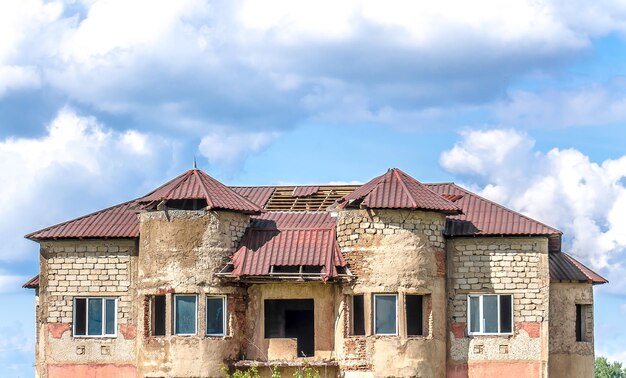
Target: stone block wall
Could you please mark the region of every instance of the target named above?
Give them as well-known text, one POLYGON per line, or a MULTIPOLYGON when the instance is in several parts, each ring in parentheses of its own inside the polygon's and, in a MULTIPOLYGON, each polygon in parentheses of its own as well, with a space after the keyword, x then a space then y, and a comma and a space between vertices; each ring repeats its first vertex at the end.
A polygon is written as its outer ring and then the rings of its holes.
POLYGON ((46 365, 36 367, 40 376, 49 376, 47 369, 53 366, 58 370, 78 364, 89 363, 126 365, 134 363, 134 355, 136 312, 134 308, 134 285, 137 253, 135 240, 126 239, 112 239, 108 240, 65 240, 41 242, 40 277, 40 302, 38 318, 41 323, 38 327, 40 333, 37 348, 39 355, 45 355, 46 365), (74 297, 83 296, 117 297, 117 336, 112 338, 73 337, 73 325, 74 297))
POLYGON ((349 285, 345 285, 339 298, 342 302, 339 322, 342 326, 336 330, 336 349, 344 371, 368 371, 377 376, 441 376, 445 374, 445 340, 446 336, 445 297, 445 239, 443 235, 445 214, 424 211, 363 209, 339 211, 337 217, 337 239, 343 255, 357 279, 349 285), (397 294, 397 335, 375 335, 373 331, 373 294, 397 294), (407 294, 425 295, 424 311, 426 335, 417 337, 407 337, 405 309, 405 298, 407 294), (365 320, 365 336, 350 336, 346 331, 349 327, 349 295, 364 294, 365 320))
POLYGON ((549 276, 547 238, 543 237, 523 238, 498 238, 476 237, 474 238, 452 238, 448 240, 447 249, 448 273, 449 373, 459 370, 480 372, 489 375, 489 365, 480 365, 497 361, 524 362, 525 366, 515 365, 524 371, 539 372, 545 376, 547 370, 549 287, 549 276), (483 335, 467 336, 467 298, 469 294, 494 294, 513 294, 513 335, 483 335))

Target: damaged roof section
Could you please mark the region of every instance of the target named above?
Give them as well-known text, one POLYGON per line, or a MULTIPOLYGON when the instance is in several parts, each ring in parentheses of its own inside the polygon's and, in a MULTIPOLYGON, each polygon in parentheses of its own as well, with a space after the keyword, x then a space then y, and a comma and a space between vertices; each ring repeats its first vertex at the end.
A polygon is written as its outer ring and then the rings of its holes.
POLYGON ((339 206, 342 208, 357 206, 374 209, 414 209, 436 211, 442 212, 448 214, 459 214, 463 211, 451 201, 439 194, 434 192, 424 185, 399 169, 394 168, 389 170, 384 174, 375 178, 339 200, 339 206))
POLYGON ((157 204, 163 201, 192 200, 194 199, 206 201, 206 210, 228 210, 254 214, 263 212, 262 207, 255 203, 198 169, 192 169, 175 178, 147 195, 135 201, 140 204, 145 208, 157 204))
POLYGON ((339 276, 344 271, 347 264, 343 258, 336 240, 335 229, 335 220, 329 213, 295 212, 274 212, 255 217, 242 239, 239 247, 232 258, 233 269, 230 275, 234 277, 255 276, 261 276, 272 277, 275 273, 289 271, 281 267, 297 267, 302 271, 299 267, 310 268, 315 273, 315 267, 321 267, 319 274, 324 280, 339 276))

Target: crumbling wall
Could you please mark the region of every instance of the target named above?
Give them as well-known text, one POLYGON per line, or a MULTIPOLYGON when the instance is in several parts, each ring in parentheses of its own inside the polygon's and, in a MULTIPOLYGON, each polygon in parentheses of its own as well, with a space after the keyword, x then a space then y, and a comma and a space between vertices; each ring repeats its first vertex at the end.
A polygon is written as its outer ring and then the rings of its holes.
POLYGON ((215 212, 171 210, 144 213, 140 214, 140 233, 136 308, 141 314, 138 323, 141 334, 138 338, 138 371, 139 375, 156 376, 197 377, 221 376, 220 368, 229 360, 238 359, 243 341, 243 327, 240 320, 245 312, 245 290, 236 286, 223 284, 215 275, 228 261, 249 223, 249 215, 221 211, 215 212), (197 294, 197 335, 175 335, 172 328, 173 298, 174 294, 197 294), (206 336, 206 298, 208 294, 227 295, 228 323, 226 336, 206 336), (150 336, 149 296, 158 294, 166 294, 166 336, 150 336))
POLYGON ((269 299, 314 299, 314 335, 315 355, 306 360, 322 360, 332 358, 334 349, 334 339, 336 315, 335 310, 335 289, 333 284, 311 283, 273 283, 253 284, 248 289, 248 306, 245 320, 246 328, 246 335, 245 348, 243 352, 245 359, 268 361, 268 353, 270 346, 270 339, 265 339, 264 310, 264 300, 269 299))
POLYGON ((549 365, 550 377, 569 377, 574 378, 581 377, 594 377, 594 364, 593 311, 589 312, 585 320, 587 331, 585 335, 585 341, 576 341, 576 304, 588 305, 591 311, 593 307, 593 286, 589 283, 565 283, 553 282, 550 286, 550 333, 549 350, 550 354, 549 365))
POLYGON ((338 322, 341 326, 336 333, 336 349, 342 371, 351 376, 437 377, 445 375, 446 348, 445 241, 443 234, 445 215, 433 212, 400 210, 344 210, 337 213, 337 237, 343 255, 349 264, 351 272, 358 277, 351 285, 345 285, 340 297, 338 322), (398 335, 375 335, 373 331, 373 295, 377 293, 397 294, 397 313, 398 335), (405 313, 405 294, 425 295, 424 312, 426 332, 424 336, 407 336, 405 313), (349 330, 349 295, 364 294, 365 336, 351 336, 349 330))
POLYGON ((507 369, 507 374, 525 377, 547 376, 548 333, 549 277, 547 237, 509 238, 472 237, 472 238, 450 238, 447 245, 449 341, 448 348, 448 377, 478 377, 501 376, 503 369, 507 369), (513 294, 513 335, 480 335, 468 336, 467 325, 467 294, 490 294, 513 294))
POLYGON ((96 365, 115 372, 115 366, 125 366, 118 376, 128 376, 129 371, 134 369, 135 332, 134 289, 133 285, 136 257, 136 244, 134 240, 122 239, 111 239, 107 240, 62 240, 41 242, 40 276, 38 326, 38 374, 43 377, 62 376, 62 372, 79 365, 89 366, 96 365), (109 296, 118 298, 117 305, 117 337, 111 338, 74 337, 72 328, 73 322, 73 301, 75 296, 109 296))

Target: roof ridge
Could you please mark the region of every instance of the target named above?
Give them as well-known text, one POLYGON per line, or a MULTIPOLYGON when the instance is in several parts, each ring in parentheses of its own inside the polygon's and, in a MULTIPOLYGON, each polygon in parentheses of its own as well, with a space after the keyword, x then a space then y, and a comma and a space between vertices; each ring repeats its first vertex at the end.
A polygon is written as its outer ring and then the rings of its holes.
POLYGON ((535 219, 523 214, 522 213, 507 207, 468 190, 462 187, 455 183, 450 184, 467 194, 478 198, 504 210, 515 214, 533 222, 539 223, 541 225, 547 228, 554 230, 557 234, 562 234, 563 232, 555 228, 535 219))
POLYGON ((206 188, 206 184, 204 181, 202 176, 195 172, 199 171, 197 169, 192 171, 196 174, 198 180, 200 180, 201 184, 202 191, 204 192, 208 207, 210 208, 214 208, 215 204, 213 200, 210 197, 208 192, 206 188))
POLYGON ((110 206, 106 208, 91 212, 85 215, 55 224, 44 228, 39 230, 34 231, 25 235, 24 238, 31 239, 33 235, 39 233, 47 231, 53 228, 65 225, 69 223, 73 222, 93 216, 115 208, 135 202, 139 198, 135 198, 135 199, 127 201, 114 205, 110 206))
POLYGON ((392 168, 392 173, 397 179, 400 183, 402 187, 407 194, 408 198, 413 202, 413 206, 416 208, 419 206, 403 179, 398 172, 400 172, 406 175, 405 173, 398 168, 392 168))

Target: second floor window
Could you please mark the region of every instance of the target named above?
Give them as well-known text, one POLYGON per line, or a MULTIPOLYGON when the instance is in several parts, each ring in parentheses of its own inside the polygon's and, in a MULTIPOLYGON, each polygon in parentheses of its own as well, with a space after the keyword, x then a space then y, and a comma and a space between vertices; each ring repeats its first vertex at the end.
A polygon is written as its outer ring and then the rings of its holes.
POLYGON ((512 295, 508 294, 485 294, 481 295, 468 295, 468 308, 469 334, 508 334, 512 333, 513 327, 513 314, 512 295))
POLYGON ((374 333, 377 335, 397 335, 397 294, 374 294, 374 333))
POLYGON ((227 320, 226 313, 226 296, 208 296, 207 299, 206 309, 207 315, 207 335, 212 336, 222 336, 226 335, 227 320))
POLYGON ((74 331, 74 336, 103 337, 116 337, 116 298, 104 297, 78 297, 74 299, 74 321, 73 325, 74 331))

